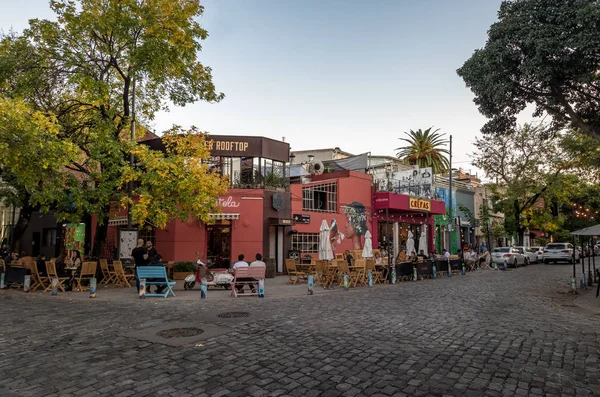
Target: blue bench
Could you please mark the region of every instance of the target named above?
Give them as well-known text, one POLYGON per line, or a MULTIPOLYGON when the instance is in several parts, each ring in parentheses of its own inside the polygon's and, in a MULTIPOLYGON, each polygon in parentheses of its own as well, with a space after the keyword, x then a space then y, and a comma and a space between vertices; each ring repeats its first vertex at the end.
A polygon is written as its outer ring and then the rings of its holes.
POLYGON ((172 287, 177 283, 173 281, 169 281, 166 272, 166 268, 162 266, 137 266, 137 274, 138 280, 146 279, 146 285, 166 285, 166 292, 163 294, 152 294, 146 293, 146 296, 151 296, 162 297, 167 298, 170 292, 174 298, 176 296, 172 289, 172 287), (152 279, 152 281, 148 280, 152 279))

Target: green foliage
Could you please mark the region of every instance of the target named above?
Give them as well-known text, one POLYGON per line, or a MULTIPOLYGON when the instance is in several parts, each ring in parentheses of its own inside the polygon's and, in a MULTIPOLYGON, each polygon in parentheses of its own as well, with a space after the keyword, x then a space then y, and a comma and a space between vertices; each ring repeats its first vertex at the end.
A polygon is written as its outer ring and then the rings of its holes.
MULTIPOLYGON (((136 0, 51 0, 51 7, 56 15, 56 21, 33 19, 23 34, 2 35, 0 42, 0 116, 0 146, 12 154, 2 158, 3 174, 10 174, 12 187, 26 192, 28 201, 44 210, 54 210, 60 220, 77 221, 90 214, 99 214, 99 226, 107 220, 112 203, 127 203, 124 181, 132 180, 141 184, 136 192, 141 199, 131 202, 135 216, 159 226, 165 225, 165 219, 171 216, 183 217, 182 210, 197 210, 199 201, 205 204, 198 213, 202 217, 213 205, 222 189, 222 179, 199 177, 200 166, 190 172, 190 164, 182 160, 185 152, 198 153, 200 163, 209 153, 197 144, 204 142, 184 132, 185 151, 174 149, 163 153, 151 153, 146 146, 131 143, 129 139, 132 116, 132 98, 135 84, 137 118, 143 123, 152 120, 157 111, 166 109, 169 102, 181 106, 199 100, 214 102, 221 100, 223 95, 215 91, 210 69, 199 62, 198 56, 207 33, 197 22, 204 11, 198 0, 175 1, 167 0, 142 1, 136 0), (151 160, 168 168, 165 181, 156 178, 160 171, 147 163, 151 160), (140 168, 134 171, 128 166, 130 153, 139 156, 140 168), (180 201, 181 208, 175 210, 175 200, 180 201), (181 182, 173 183, 173 176, 181 178, 181 182), (197 198, 186 197, 200 193, 197 198)), ((146 131, 138 124, 139 137, 146 131)))
POLYGON ((186 272, 191 273, 195 272, 195 266, 193 262, 175 262, 174 265, 174 272, 186 272))
POLYGON ((457 206, 460 211, 466 216, 472 227, 473 226, 477 226, 479 222, 475 216, 471 211, 471 210, 462 204, 457 202, 457 206))
POLYGON ((494 211, 505 213, 507 231, 517 233, 522 243, 524 230, 531 224, 532 219, 539 217, 546 209, 542 201, 558 196, 565 190, 561 173, 571 166, 571 160, 558 148, 559 138, 548 136, 547 130, 542 125, 534 126, 527 124, 507 134, 487 136, 483 138, 476 138, 475 145, 477 150, 473 155, 473 165, 483 170, 487 177, 498 182, 490 185, 492 192, 491 198, 494 211))
POLYGON ((474 101, 483 115, 490 119, 481 130, 485 133, 498 134, 510 132, 516 124, 516 116, 531 103, 536 105, 534 117, 547 113, 552 117, 552 131, 559 131, 568 126, 578 129, 596 140, 600 140, 600 75, 597 70, 600 57, 600 37, 598 33, 600 17, 600 3, 596 0, 514 0, 502 2, 498 15, 500 20, 490 27, 485 47, 476 51, 457 72, 476 96, 474 101))
POLYGON ((494 224, 492 230, 492 234, 495 239, 498 239, 506 236, 506 231, 504 225, 497 223, 498 224, 494 224))
POLYGON ((404 133, 409 138, 398 138, 402 141, 406 142, 407 145, 396 149, 398 158, 403 160, 406 164, 415 165, 421 168, 432 167, 433 174, 439 174, 449 170, 449 162, 448 158, 449 152, 446 148, 448 142, 445 138, 445 134, 439 133, 439 129, 432 131, 433 126, 424 131, 420 129, 415 131, 411 130, 404 133))

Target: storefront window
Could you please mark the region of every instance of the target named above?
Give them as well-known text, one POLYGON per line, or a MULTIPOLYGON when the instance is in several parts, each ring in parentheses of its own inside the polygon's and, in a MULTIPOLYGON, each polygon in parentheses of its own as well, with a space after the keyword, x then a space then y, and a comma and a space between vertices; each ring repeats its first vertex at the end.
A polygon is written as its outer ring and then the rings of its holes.
POLYGON ((314 253, 319 251, 319 233, 296 233, 292 235, 292 251, 298 251, 301 253, 314 253))
POLYGON ((337 213, 337 182, 304 187, 302 188, 303 196, 303 211, 327 212, 332 213, 337 213))

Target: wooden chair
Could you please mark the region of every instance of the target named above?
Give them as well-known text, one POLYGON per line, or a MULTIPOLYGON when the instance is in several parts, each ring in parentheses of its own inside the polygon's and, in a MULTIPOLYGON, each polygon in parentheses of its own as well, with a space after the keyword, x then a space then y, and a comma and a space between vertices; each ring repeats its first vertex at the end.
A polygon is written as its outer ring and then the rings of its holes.
POLYGON ((131 274, 125 273, 123 266, 121 261, 116 260, 112 262, 116 279, 113 281, 117 284, 129 287, 131 287, 130 281, 135 279, 135 274, 131 274))
POLYGON ((81 291, 85 290, 89 290, 89 283, 85 288, 82 284, 82 281, 86 280, 89 281, 95 277, 97 268, 97 262, 93 261, 85 261, 83 263, 78 277, 74 279, 74 286, 77 291, 81 291))
MULTIPOLYGON (((54 261, 50 261, 46 263, 48 278, 51 280, 54 278, 58 279, 58 288, 63 292, 65 292, 65 289, 63 285, 68 279, 69 281, 69 277, 65 276, 59 276, 56 268, 56 264, 54 261)), ((52 287, 51 281, 50 283, 45 289, 45 292, 49 291, 52 287)))
POLYGON ((111 270, 106 259, 100 259, 99 262, 103 278, 101 282, 105 284, 112 283, 116 282, 115 281, 116 275, 114 271, 115 270, 111 270))
POLYGON ((365 279, 366 275, 366 259, 355 259, 354 263, 350 271, 351 279, 355 288, 359 283, 364 286, 366 283, 365 279))
POLYGON ((32 281, 30 287, 30 291, 34 291, 39 288, 46 289, 48 283, 49 285, 52 280, 49 280, 47 274, 43 276, 40 275, 38 267, 36 262, 30 262, 29 267, 31 274, 31 279, 32 281))
POLYGON ((285 259, 285 263, 286 269, 288 275, 288 279, 286 283, 289 283, 296 284, 299 280, 304 274, 303 272, 299 272, 296 267, 296 263, 294 259, 285 259))
POLYGON ((344 259, 344 258, 343 254, 339 253, 338 252, 335 256, 335 259, 344 259))

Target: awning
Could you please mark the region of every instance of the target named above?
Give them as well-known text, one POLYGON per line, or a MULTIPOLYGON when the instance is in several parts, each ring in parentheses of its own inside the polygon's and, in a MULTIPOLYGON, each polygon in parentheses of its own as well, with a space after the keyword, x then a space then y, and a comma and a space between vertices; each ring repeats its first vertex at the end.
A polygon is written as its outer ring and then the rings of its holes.
POLYGON ((128 221, 127 216, 119 216, 121 217, 109 218, 108 222, 108 226, 126 226, 128 225, 128 221))
POLYGON ((572 235, 589 236, 596 236, 600 235, 600 224, 592 226, 586 228, 575 231, 571 233, 572 235))
POLYGON ((215 220, 235 220, 239 219, 240 214, 238 213, 209 213, 209 217, 210 217, 215 220))

